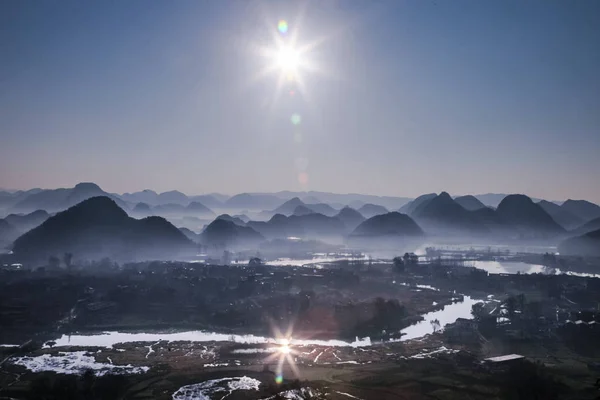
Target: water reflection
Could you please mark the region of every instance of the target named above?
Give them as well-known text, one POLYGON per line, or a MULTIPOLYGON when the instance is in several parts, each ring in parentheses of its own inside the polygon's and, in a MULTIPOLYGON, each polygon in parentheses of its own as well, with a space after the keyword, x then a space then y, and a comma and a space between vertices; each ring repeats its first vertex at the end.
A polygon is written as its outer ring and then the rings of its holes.
MULTIPOLYGON (((199 342, 224 341, 247 344, 258 344, 277 343, 277 339, 260 336, 250 335, 234 335, 212 332, 192 331, 165 333, 131 333, 111 331, 98 334, 84 335, 64 335, 55 341, 54 346, 105 347, 109 348, 119 343, 173 341, 199 342)), ((372 345, 369 338, 361 339, 357 338, 352 342, 348 342, 340 340, 330 340, 294 339, 290 342, 295 345, 313 345, 337 347, 359 347, 372 345)), ((46 348, 51 346, 45 344, 46 348)))
POLYGON ((457 251, 463 251, 466 249, 471 249, 475 251, 484 252, 490 250, 496 252, 503 252, 508 250, 512 253, 535 253, 542 254, 547 252, 550 253, 554 253, 558 250, 556 246, 530 245, 508 244, 500 244, 496 245, 492 244, 488 244, 464 243, 464 242, 452 244, 453 243, 433 243, 429 242, 421 245, 413 252, 418 255, 425 255, 428 247, 434 248, 438 250, 457 251))
POLYGON ((402 330, 403 335, 400 340, 402 341, 419 338, 429 334, 433 333, 434 329, 430 321, 433 320, 438 320, 442 328, 446 325, 454 322, 459 318, 472 319, 471 312, 472 305, 480 301, 481 300, 476 300, 468 296, 464 296, 464 301, 445 306, 442 310, 431 312, 423 315, 424 320, 402 330))
POLYGON ((492 274, 515 274, 520 273, 524 274, 543 273, 547 273, 548 269, 545 266, 516 261, 474 261, 469 263, 479 269, 484 270, 492 274))
POLYGON ((338 261, 355 261, 360 260, 364 261, 369 260, 367 256, 362 254, 357 256, 345 253, 328 254, 320 253, 315 253, 312 258, 299 259, 289 258, 279 258, 275 260, 265 262, 267 265, 276 266, 300 266, 313 264, 326 263, 330 263, 338 261))

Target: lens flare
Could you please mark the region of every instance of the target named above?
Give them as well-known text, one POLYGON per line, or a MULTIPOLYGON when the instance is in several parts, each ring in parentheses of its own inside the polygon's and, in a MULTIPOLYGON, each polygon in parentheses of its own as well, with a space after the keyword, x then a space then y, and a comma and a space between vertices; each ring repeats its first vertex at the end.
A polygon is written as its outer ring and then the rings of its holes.
POLYGON ((286 34, 288 31, 288 25, 287 21, 283 20, 280 20, 278 23, 278 31, 282 34, 286 34))
POLYGON ((300 371, 297 369, 295 356, 299 353, 294 349, 292 336, 291 335, 293 331, 293 325, 289 325, 285 332, 280 329, 272 320, 269 323, 273 332, 273 335, 276 339, 277 348, 271 354, 265 358, 264 363, 269 364, 276 362, 277 364, 275 372, 276 375, 275 380, 277 384, 283 383, 284 365, 290 368, 293 375, 297 380, 300 376, 300 371))
MULTIPOLYGON (((302 29, 301 22, 304 10, 298 17, 294 19, 293 29, 285 19, 274 20, 266 18, 266 26, 270 33, 270 40, 251 43, 251 47, 255 49, 257 54, 265 59, 265 64, 259 68, 251 79, 250 83, 254 83, 270 76, 274 75, 278 78, 270 108, 272 112, 283 91, 287 95, 293 83, 294 95, 309 103, 311 100, 307 88, 306 76, 313 73, 331 75, 337 79, 337 75, 332 74, 311 55, 316 49, 329 40, 329 35, 316 38, 310 41, 303 40, 301 33, 302 29), (277 29, 272 29, 276 25, 277 29)), ((332 29, 331 34, 337 36, 338 29, 332 29)))
POLYGON ((298 175, 298 179, 299 183, 303 185, 307 185, 308 183, 309 178, 307 173, 305 172, 303 172, 298 175))

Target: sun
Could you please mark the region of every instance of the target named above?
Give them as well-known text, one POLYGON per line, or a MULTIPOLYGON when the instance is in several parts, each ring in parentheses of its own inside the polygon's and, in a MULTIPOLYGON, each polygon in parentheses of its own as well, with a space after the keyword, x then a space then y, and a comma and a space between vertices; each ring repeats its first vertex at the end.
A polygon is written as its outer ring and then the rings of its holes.
POLYGON ((300 64, 300 57, 301 55, 299 51, 290 46, 284 45, 277 50, 275 61, 278 67, 285 73, 296 72, 300 64))

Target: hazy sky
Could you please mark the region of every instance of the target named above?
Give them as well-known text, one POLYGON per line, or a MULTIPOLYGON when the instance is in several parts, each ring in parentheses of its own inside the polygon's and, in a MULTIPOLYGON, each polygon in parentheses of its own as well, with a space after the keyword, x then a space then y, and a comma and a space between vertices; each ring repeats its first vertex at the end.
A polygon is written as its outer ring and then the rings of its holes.
POLYGON ((413 196, 442 189, 454 194, 494 192, 523 193, 552 199, 581 198, 600 200, 600 0, 402 1, 398 0, 232 1, 158 0, 96 1, 1 0, 0 5, 0 188, 67 187, 81 181, 94 181, 108 191, 122 192, 150 188, 161 191, 175 189, 189 193, 297 190, 315 190, 413 196), (299 70, 304 90, 287 81, 277 97, 280 69, 256 79, 260 71, 274 63, 260 54, 260 47, 276 47, 277 21, 287 19, 290 31, 297 31, 298 44, 319 43, 300 58, 314 67, 299 70), (289 121, 294 112, 302 119, 297 126, 289 121), (305 171, 308 183, 299 182, 300 173, 305 171))

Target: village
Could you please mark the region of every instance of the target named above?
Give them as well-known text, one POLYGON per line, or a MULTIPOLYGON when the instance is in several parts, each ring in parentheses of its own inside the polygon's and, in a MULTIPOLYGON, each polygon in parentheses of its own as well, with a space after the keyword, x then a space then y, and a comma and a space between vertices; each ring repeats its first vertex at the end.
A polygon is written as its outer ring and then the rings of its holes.
MULTIPOLYGON (((576 374, 574 393, 593 393, 598 371, 600 324, 600 279, 566 275, 520 274, 495 274, 435 257, 424 261, 410 253, 386 263, 352 259, 311 266, 269 266, 254 258, 246 265, 211 265, 183 262, 156 262, 119 265, 108 260, 82 267, 62 268, 6 268, 1 271, 2 299, 0 303, 1 342, 14 346, 0 348, 3 355, 3 383, 18 391, 27 387, 27 374, 8 360, 20 357, 60 357, 61 352, 86 350, 99 364, 145 366, 151 371, 167 370, 170 377, 192 369, 195 373, 257 371, 262 374, 278 369, 277 353, 282 340, 289 341, 294 363, 287 376, 313 381, 325 376, 338 383, 338 376, 390 365, 448 360, 488 378, 532 363, 544 367, 544 374, 576 374), (131 332, 130 336, 107 347, 94 341, 104 339, 107 332, 131 332), (186 336, 188 332, 214 332, 217 336, 186 336)), ((135 374, 126 379, 143 379, 135 374)))

